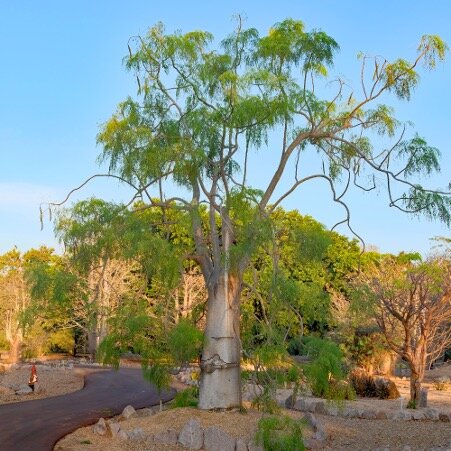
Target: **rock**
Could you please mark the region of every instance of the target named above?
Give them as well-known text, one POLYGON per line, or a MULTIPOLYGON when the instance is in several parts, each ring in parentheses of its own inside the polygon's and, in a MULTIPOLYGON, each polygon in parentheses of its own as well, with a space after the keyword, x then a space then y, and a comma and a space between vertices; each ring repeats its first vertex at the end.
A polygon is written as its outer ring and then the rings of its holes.
POLYGON ((420 393, 418 405, 419 408, 425 408, 427 407, 428 393, 428 389, 426 388, 421 388, 420 391, 420 393))
MULTIPOLYGON (((314 404, 314 412, 318 414, 321 414, 326 415, 327 413, 327 411, 325 403, 323 401, 319 401, 314 404)), ((311 411, 310 408, 309 411, 311 411)))
POLYGON ((439 420, 442 422, 450 422, 450 418, 446 413, 442 412, 440 412, 439 415, 439 420))
POLYGON ((110 431, 112 437, 116 437, 121 429, 119 423, 115 422, 108 422, 108 427, 110 431))
POLYGON ((346 408, 343 414, 344 417, 351 418, 355 418, 359 416, 359 411, 353 408, 346 408))
POLYGON ((139 428, 135 428, 127 433, 129 441, 142 441, 146 439, 146 435, 143 430, 144 429, 139 428))
POLYGON ((293 404, 292 399, 293 401, 293 391, 288 389, 278 389, 276 392, 276 400, 277 404, 281 407, 284 407, 291 408, 292 404, 293 404))
POLYGON ((302 399, 297 399, 296 402, 292 405, 292 409, 295 410, 302 411, 306 411, 307 409, 307 403, 305 399, 301 398, 302 399))
POLYGON ((402 450, 403 451, 411 451, 411 447, 409 445, 405 445, 402 450))
POLYGON ((154 415, 155 413, 152 409, 148 408, 142 408, 144 409, 139 409, 136 413, 138 417, 148 417, 154 415))
POLYGON ((203 444, 203 431, 201 425, 199 421, 195 419, 190 419, 184 426, 181 431, 178 439, 179 443, 188 448, 197 450, 202 448, 203 444))
POLYGON ((263 447, 261 445, 257 445, 254 440, 250 440, 248 443, 248 451, 264 451, 263 447))
POLYGON ((315 429, 315 432, 313 436, 314 439, 319 441, 323 441, 327 439, 327 435, 326 431, 323 426, 319 423, 318 423, 315 429))
POLYGON ((423 412, 419 411, 415 411, 411 413, 413 421, 414 420, 424 420, 425 418, 425 414, 423 412))
POLYGON ((15 393, 17 394, 15 395, 25 395, 33 393, 33 391, 30 387, 26 385, 22 385, 15 393))
POLYGON ((310 426, 311 427, 315 430, 318 423, 318 422, 313 413, 307 412, 304 416, 304 418, 310 426))
POLYGON ((399 411, 394 414, 392 419, 395 420, 403 420, 410 419, 410 414, 404 411, 399 411))
POLYGON ((127 432, 121 429, 118 433, 117 436, 120 440, 127 441, 129 438, 127 432))
POLYGON ((92 426, 92 432, 96 434, 102 436, 106 435, 108 430, 106 422, 104 418, 100 418, 96 424, 92 426))
POLYGON ((153 442, 157 444, 172 445, 176 445, 178 440, 178 434, 176 430, 171 428, 165 431, 155 434, 153 438, 153 442))
POLYGON ((138 416, 134 408, 130 405, 127 405, 122 412, 121 416, 123 419, 127 419, 138 416))
POLYGON ((246 443, 242 438, 238 438, 236 441, 236 444, 235 451, 248 451, 248 447, 246 443))
POLYGON ((364 419, 373 420, 371 419, 376 419, 376 413, 372 410, 364 410, 362 413, 361 418, 364 419))
POLYGON ((387 412, 380 410, 379 410, 374 414, 376 415, 376 419, 380 420, 383 419, 387 419, 388 417, 387 412))
POLYGON ((429 408, 424 411, 424 412, 426 419, 435 421, 439 420, 439 414, 438 410, 431 408, 429 408))
POLYGON ((217 427, 209 427, 204 430, 204 447, 206 451, 235 451, 235 446, 236 442, 235 438, 231 436, 221 429, 217 427))

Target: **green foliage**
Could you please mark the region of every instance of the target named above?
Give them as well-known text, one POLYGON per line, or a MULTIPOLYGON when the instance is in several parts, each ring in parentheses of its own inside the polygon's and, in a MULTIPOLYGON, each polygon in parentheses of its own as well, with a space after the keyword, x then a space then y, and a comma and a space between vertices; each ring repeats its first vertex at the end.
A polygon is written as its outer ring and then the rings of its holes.
POLYGON ((144 378, 155 386, 160 394, 163 389, 169 388, 171 380, 170 374, 167 365, 160 363, 153 363, 149 365, 146 362, 143 366, 143 372, 144 378))
POLYGON ((284 415, 280 415, 276 416, 264 416, 259 421, 256 436, 256 440, 257 444, 263 446, 264 451, 297 451, 305 449, 302 437, 302 431, 303 425, 302 421, 293 419, 284 415))
POLYGON ((312 391, 315 396, 327 397, 331 398, 334 393, 331 389, 331 384, 333 380, 339 380, 343 378, 343 354, 337 345, 330 341, 321 339, 314 337, 305 337, 305 354, 311 357, 312 361, 305 365, 305 374, 312 388, 312 391))
POLYGON ((410 399, 407 404, 406 407, 409 409, 416 409, 417 407, 417 405, 416 400, 412 399, 410 399))
POLYGON ((193 407, 197 407, 198 403, 198 388, 191 387, 177 393, 173 400, 171 404, 171 408, 193 407))
POLYGON ((188 364, 194 360, 197 359, 201 351, 203 343, 203 335, 201 331, 192 325, 190 321, 186 319, 182 319, 174 328, 172 328, 168 335, 168 349, 171 356, 177 365, 182 366, 188 364))

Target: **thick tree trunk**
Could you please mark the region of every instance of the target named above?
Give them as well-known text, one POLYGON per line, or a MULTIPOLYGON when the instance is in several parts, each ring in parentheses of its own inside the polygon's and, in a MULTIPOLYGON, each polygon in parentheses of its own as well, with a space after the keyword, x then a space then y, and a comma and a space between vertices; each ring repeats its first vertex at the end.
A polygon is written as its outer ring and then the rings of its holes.
POLYGON ((201 362, 201 371, 199 405, 200 409, 225 409, 240 406, 241 402, 240 348, 240 312, 239 305, 241 286, 240 278, 224 270, 210 286, 208 293, 208 304, 205 334, 205 342, 201 362))

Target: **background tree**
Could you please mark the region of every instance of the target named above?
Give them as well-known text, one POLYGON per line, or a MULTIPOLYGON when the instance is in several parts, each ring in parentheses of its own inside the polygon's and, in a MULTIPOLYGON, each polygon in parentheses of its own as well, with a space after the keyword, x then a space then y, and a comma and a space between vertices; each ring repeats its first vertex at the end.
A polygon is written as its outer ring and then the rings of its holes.
MULTIPOLYGON (((53 249, 48 248, 44 246, 38 249, 32 249, 22 254, 18 249, 13 249, 0 256, 0 308, 3 330, 10 349, 10 360, 16 363, 19 359, 21 354, 21 348, 25 341, 27 321, 26 314, 31 301, 28 283, 28 272, 34 265, 43 263, 50 264, 54 261, 53 249)), ((35 336, 31 338, 38 339, 35 336)))
POLYGON ((432 361, 439 357, 451 343, 451 267, 449 261, 410 262, 410 255, 402 255, 396 258, 390 257, 383 259, 368 276, 367 283, 369 298, 374 301, 374 312, 377 323, 389 347, 407 362, 411 371, 410 382, 410 397, 412 404, 416 405, 419 401, 421 385, 428 362, 432 361))
POLYGON ((436 36, 426 36, 421 39, 417 55, 411 62, 401 59, 393 61, 362 56, 361 88, 351 90, 341 79, 335 80, 336 91, 321 98, 318 86, 334 79, 326 78, 338 44, 323 31, 306 31, 302 22, 288 19, 273 26, 264 37, 255 28, 244 29, 239 18, 237 29, 216 48, 212 46, 213 35, 202 31, 166 34, 161 24, 151 28, 147 34, 131 41, 126 66, 136 73, 139 95, 120 104, 116 113, 102 128, 97 140, 104 148, 101 160, 109 163, 109 175, 123 181, 136 191, 132 202, 141 197, 150 205, 162 207, 162 213, 171 208, 184 209, 190 218, 195 250, 191 257, 201 268, 208 295, 205 343, 201 363, 200 408, 225 408, 240 405, 240 303, 243 275, 255 250, 268 231, 268 215, 301 185, 311 180, 322 180, 330 186, 334 200, 344 207, 347 226, 351 218, 343 197, 351 185, 370 191, 385 178, 391 206, 416 214, 420 213, 449 222, 450 193, 424 189, 414 178, 420 173, 430 174, 439 169, 438 151, 417 135, 409 136, 406 127, 396 120, 391 107, 379 103, 390 94, 408 101, 419 77, 416 70, 421 62, 431 69, 445 56, 447 46, 436 36), (280 155, 273 172, 258 190, 247 183, 252 150, 280 155), (306 152, 317 155, 318 168, 304 167, 306 152), (379 139, 378 135, 395 139, 392 146, 373 146, 379 139), (202 204, 207 207, 208 227, 201 222, 202 204), (171 197, 175 183, 184 194, 171 197), (280 136, 280 144, 276 147, 270 136, 280 136))

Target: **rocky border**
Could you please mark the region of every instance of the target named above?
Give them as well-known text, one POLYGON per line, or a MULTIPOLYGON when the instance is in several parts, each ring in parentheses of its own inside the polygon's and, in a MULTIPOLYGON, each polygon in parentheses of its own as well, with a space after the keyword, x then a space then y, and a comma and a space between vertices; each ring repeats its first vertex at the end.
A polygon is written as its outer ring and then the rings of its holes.
POLYGON ((299 397, 293 404, 292 399, 292 395, 285 397, 279 393, 277 399, 280 406, 299 411, 334 416, 340 416, 346 418, 355 418, 371 420, 389 420, 420 421, 425 420, 434 421, 451 422, 451 411, 445 411, 432 408, 408 409, 403 408, 396 411, 392 411, 381 409, 364 409, 354 408, 347 403, 343 406, 338 406, 333 403, 316 398, 299 397))

